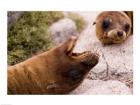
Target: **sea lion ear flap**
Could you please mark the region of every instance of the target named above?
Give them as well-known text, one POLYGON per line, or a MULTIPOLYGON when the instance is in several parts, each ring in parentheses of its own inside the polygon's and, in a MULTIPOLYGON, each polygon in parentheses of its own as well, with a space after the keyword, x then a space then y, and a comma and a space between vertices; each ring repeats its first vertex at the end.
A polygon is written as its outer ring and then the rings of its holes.
POLYGON ((65 50, 67 55, 70 55, 71 54, 77 40, 77 37, 73 36, 66 42, 66 48, 67 46, 66 50, 65 50))
POLYGON ((95 22, 94 21, 92 25, 95 25, 97 23, 95 22))

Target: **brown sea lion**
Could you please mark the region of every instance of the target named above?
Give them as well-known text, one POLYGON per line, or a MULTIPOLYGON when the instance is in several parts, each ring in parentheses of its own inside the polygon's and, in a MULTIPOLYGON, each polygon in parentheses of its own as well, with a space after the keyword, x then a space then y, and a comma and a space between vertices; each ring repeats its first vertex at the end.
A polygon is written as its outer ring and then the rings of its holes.
POLYGON ((133 11, 124 11, 125 15, 126 13, 127 15, 131 20, 131 25, 132 23, 131 30, 130 34, 133 34, 133 11))
POLYGON ((128 37, 128 36, 132 34, 133 30, 133 12, 131 11, 123 11, 125 12, 119 11, 103 11, 105 12, 101 12, 97 17, 95 22, 93 23, 96 24, 96 33, 97 37, 102 43, 103 44, 115 44, 124 42, 128 37))
POLYGON ((82 81, 85 77, 88 72, 98 63, 99 57, 98 59, 98 54, 88 51, 81 53, 73 53, 72 51, 75 45, 77 38, 73 37, 66 42, 57 47, 50 50, 39 55, 33 57, 25 61, 20 63, 13 66, 8 67, 8 94, 66 94, 68 93, 77 87, 82 81))

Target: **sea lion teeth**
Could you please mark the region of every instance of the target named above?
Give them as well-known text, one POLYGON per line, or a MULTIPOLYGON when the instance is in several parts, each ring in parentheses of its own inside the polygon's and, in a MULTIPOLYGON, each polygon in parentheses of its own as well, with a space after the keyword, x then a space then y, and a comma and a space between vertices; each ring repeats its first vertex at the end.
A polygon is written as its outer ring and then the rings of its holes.
POLYGON ((8 94, 66 94, 70 92, 80 85, 80 84, 83 80, 87 74, 93 67, 97 65, 99 58, 96 53, 91 53, 90 51, 86 51, 82 53, 73 53, 73 49, 76 43, 77 38, 76 37, 72 37, 67 41, 56 47, 50 50, 39 55, 37 55, 22 62, 15 65, 11 66, 8 67, 8 94))

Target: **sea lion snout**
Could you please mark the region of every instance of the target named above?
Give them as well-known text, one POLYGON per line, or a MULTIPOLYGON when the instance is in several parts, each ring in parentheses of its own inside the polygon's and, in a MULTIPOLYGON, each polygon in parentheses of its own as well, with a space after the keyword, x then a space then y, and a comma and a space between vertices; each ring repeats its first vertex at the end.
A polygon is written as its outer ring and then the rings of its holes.
POLYGON ((122 30, 114 29, 112 30, 111 30, 107 33, 107 37, 111 39, 113 43, 119 43, 126 39, 127 35, 126 37, 126 32, 122 30))
POLYGON ((96 53, 92 53, 89 51, 90 52, 85 52, 85 56, 84 59, 81 60, 82 63, 89 67, 93 67, 98 63, 99 59, 99 55, 96 53), (86 53, 87 53, 87 54, 86 55, 86 53))
POLYGON ((123 36, 123 31, 118 31, 117 34, 119 37, 123 36))

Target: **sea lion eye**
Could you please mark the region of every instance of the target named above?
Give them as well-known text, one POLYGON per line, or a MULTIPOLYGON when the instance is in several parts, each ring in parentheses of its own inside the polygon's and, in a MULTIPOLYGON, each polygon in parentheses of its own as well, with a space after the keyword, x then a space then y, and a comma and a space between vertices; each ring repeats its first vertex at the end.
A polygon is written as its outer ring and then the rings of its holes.
POLYGON ((111 20, 112 19, 107 18, 103 21, 102 25, 104 29, 106 29, 110 26, 111 20))
POLYGON ((124 25, 124 30, 127 32, 129 30, 130 26, 128 23, 124 25))

